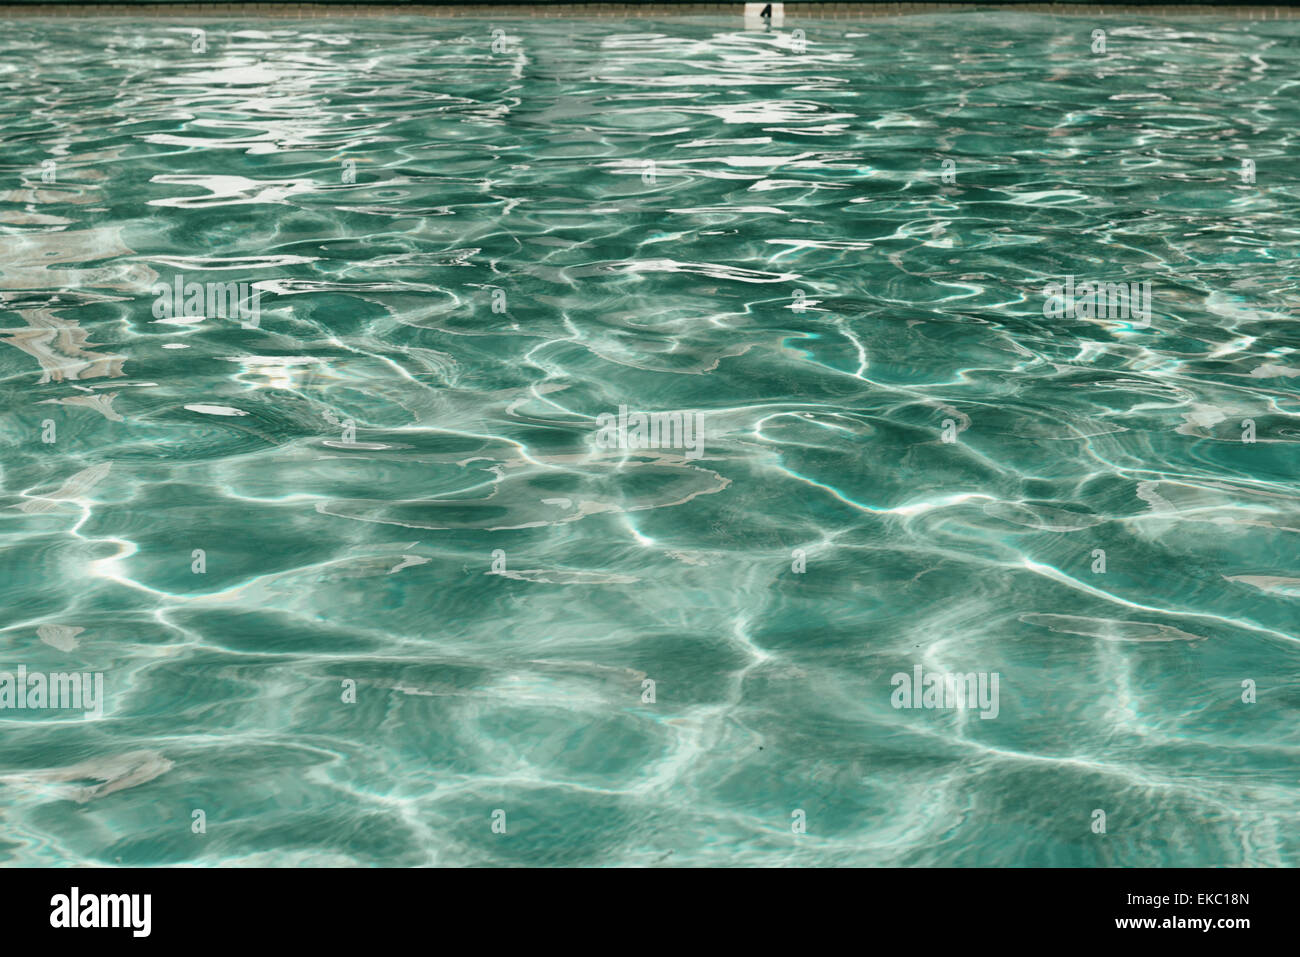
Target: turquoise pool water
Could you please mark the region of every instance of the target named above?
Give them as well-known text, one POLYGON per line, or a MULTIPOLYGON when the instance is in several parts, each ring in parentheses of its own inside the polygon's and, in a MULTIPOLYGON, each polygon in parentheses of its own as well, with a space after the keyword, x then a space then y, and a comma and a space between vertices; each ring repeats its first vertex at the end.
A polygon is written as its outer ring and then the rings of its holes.
POLYGON ((746 30, 738 20, 13 21, 0 30, 0 362, 2 670, 15 676, 0 722, 0 860, 8 864, 537 865, 1295 865, 1300 855, 1297 465, 1300 23, 953 14, 746 30), (17 708, 19 671, 103 676, 98 719, 68 707, 17 708), (971 674, 984 697, 903 703, 919 677, 971 674), (1088 308, 1087 283, 1122 283, 1123 299, 1088 308))

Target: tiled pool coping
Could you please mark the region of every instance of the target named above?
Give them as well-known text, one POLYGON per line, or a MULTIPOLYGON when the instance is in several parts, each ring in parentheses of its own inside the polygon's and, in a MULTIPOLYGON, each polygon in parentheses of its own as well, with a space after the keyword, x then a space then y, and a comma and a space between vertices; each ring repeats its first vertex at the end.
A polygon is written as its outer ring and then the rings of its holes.
MULTIPOLYGON (((417 4, 389 5, 378 3, 144 3, 116 4, 34 3, 0 6, 0 18, 121 16, 158 17, 256 16, 298 19, 403 16, 506 18, 572 18, 577 17, 658 18, 676 16, 700 16, 741 15, 744 3, 673 3, 417 4)), ((1242 19, 1290 19, 1300 16, 1300 6, 1094 4, 1090 3, 909 3, 869 2, 865 3, 785 3, 784 19, 854 19, 982 10, 1011 10, 1075 16, 1117 15, 1209 15, 1242 19)))

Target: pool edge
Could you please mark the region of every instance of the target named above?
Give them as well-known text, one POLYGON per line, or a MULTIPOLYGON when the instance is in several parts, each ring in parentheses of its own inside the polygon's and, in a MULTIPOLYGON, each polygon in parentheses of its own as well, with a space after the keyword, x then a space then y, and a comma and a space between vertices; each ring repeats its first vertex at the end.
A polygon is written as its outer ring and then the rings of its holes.
MULTIPOLYGON (((0 4, 0 20, 51 18, 115 17, 181 18, 234 16, 291 19, 326 19, 404 16, 497 18, 656 18, 690 16, 743 16, 744 3, 490 3, 468 4, 413 3, 409 4, 312 2, 231 2, 215 3, 143 2, 102 4, 50 3, 0 4)), ((1250 20, 1271 20, 1300 18, 1300 6, 1257 6, 1234 4, 1139 4, 1075 2, 1053 3, 1017 2, 1001 3, 939 2, 786 3, 785 20, 798 19, 858 19, 944 13, 963 13, 984 11, 1048 13, 1066 16, 1148 15, 1157 16, 1206 16, 1250 20)))

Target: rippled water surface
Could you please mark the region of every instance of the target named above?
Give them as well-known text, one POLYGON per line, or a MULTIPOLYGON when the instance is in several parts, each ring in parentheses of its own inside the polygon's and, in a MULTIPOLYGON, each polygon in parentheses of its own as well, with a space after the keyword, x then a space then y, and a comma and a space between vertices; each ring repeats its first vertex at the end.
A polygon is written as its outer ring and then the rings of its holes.
POLYGON ((0 441, 0 671, 103 673, 103 718, 68 710, 0 710, 0 860, 13 864, 485 864, 1294 865, 1300 857, 1297 463, 1299 459, 1300 23, 972 14, 744 29, 739 20, 15 21, 0 29, 0 441), (1150 282, 1150 319, 1047 315, 1044 287, 1068 281, 1150 282), (896 706, 894 674, 998 674, 998 712, 896 706), (704 427, 702 448, 610 448, 597 427, 620 410, 683 413, 704 427), (156 284, 245 282, 261 296, 253 322, 204 306, 173 314, 156 284))

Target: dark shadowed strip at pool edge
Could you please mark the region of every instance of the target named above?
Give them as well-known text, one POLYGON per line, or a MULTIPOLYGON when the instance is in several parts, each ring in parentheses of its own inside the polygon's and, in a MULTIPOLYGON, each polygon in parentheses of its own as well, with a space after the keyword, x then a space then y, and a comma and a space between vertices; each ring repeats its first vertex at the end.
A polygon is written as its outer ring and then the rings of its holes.
MULTIPOLYGON (((491 0, 475 3, 443 3, 421 0, 318 0, 314 2, 242 2, 196 3, 185 0, 156 0, 134 3, 108 2, 52 3, 41 0, 17 0, 0 6, 0 19, 22 17, 151 16, 182 17, 231 15, 300 18, 359 16, 504 17, 647 18, 670 16, 738 16, 744 11, 745 3, 695 3, 682 0, 631 0, 621 3, 573 3, 562 0, 537 0, 531 3, 491 0)), ((1291 19, 1300 16, 1300 0, 1287 0, 1262 7, 1247 0, 1212 0, 1206 3, 1190 4, 1161 0, 1139 4, 1072 0, 1051 3, 1017 0, 989 3, 950 2, 946 1, 825 3, 794 1, 784 3, 784 18, 853 19, 973 11, 1010 10, 1071 16, 1098 15, 1214 16, 1256 20, 1291 19)))

